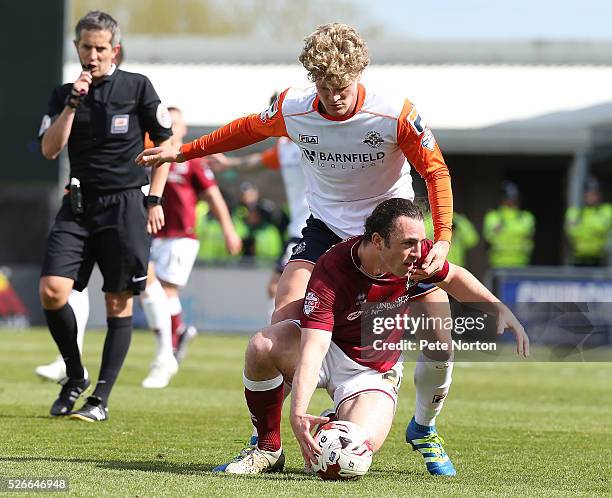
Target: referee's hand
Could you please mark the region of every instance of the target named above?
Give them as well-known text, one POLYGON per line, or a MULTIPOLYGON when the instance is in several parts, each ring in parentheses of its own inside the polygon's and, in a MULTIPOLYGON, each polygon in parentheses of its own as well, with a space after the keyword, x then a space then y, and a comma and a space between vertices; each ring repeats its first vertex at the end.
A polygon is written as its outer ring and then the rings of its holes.
POLYGON ((161 205, 148 206, 147 227, 147 232, 153 235, 157 233, 162 229, 165 224, 165 219, 163 209, 161 205))
POLYGON ((167 162, 182 162, 179 158, 181 150, 170 145, 167 145, 162 147, 157 147, 146 149, 137 156, 135 160, 136 164, 147 167, 158 167, 167 162))

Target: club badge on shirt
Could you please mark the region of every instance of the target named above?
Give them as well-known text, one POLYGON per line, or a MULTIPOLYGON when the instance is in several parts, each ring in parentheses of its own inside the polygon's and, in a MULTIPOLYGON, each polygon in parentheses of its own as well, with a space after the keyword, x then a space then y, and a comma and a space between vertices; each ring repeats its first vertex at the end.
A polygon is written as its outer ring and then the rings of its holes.
POLYGON ((123 134, 128 132, 129 126, 129 114, 121 114, 119 115, 113 115, 111 123, 111 131, 110 129, 111 134, 123 134))
POLYGON ((319 304, 319 299, 314 292, 308 292, 305 297, 303 308, 303 311, 306 316, 310 315, 314 310, 318 308, 319 304))

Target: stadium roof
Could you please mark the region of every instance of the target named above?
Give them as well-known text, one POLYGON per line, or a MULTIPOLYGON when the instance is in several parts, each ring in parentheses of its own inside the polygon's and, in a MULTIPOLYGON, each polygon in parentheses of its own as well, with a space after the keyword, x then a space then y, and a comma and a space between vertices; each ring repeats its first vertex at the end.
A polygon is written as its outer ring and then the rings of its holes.
POLYGON ((439 141, 444 144, 444 150, 460 153, 533 154, 561 155, 590 154, 593 159, 610 157, 612 149, 612 101, 575 110, 553 112, 530 118, 509 121, 482 128, 465 130, 439 130, 436 134, 439 141))

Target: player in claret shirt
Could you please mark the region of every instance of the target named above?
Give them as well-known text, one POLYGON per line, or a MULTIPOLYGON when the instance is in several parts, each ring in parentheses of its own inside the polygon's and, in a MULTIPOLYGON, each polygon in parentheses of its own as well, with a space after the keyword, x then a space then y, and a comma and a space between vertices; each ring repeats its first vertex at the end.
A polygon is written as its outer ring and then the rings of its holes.
MULTIPOLYGON (((287 320, 271 326, 255 334, 247 347, 243 377, 247 405, 259 433, 258 445, 248 449, 230 463, 216 468, 228 473, 247 474, 282 470, 284 462, 280 436, 280 424, 284 381, 292 384, 291 424, 308 467, 320 451, 311 434, 314 425, 327 422, 328 418, 309 415, 307 411, 312 394, 317 387, 326 389, 334 401, 336 418, 356 423, 367 430, 374 452, 381 448, 392 424, 403 368, 400 350, 379 348, 383 352, 378 357, 369 355, 371 343, 362 339, 362 320, 367 312, 362 303, 402 305, 422 301, 425 293, 449 293, 462 302, 476 303, 497 315, 497 329, 500 334, 507 328, 516 336, 518 354, 528 356, 529 342, 523 328, 514 315, 472 275, 461 267, 444 262, 441 269, 425 281, 436 285, 427 291, 410 280, 434 244, 426 238, 422 213, 410 200, 396 198, 383 201, 366 221, 364 235, 350 238, 336 245, 318 260, 308 285, 301 321, 287 320)), ((436 416, 440 413, 451 383, 449 361, 439 361, 435 353, 424 347, 415 369, 416 409, 406 433, 406 441, 424 456, 430 474, 453 476, 455 471, 435 427, 436 416), (425 372, 434 372, 433 378, 425 372)), ((436 345, 451 344, 451 330, 417 331, 417 339, 436 345)), ((393 329, 380 336, 385 344, 397 343, 403 331, 393 329)))
MULTIPOLYGON (((205 200, 209 205, 212 213, 218 220, 222 229, 228 251, 234 255, 240 252, 242 245, 241 239, 235 230, 228 208, 216 183, 212 172, 206 165, 206 160, 195 159, 182 163, 171 163, 164 192, 165 226, 155 235, 151 248, 149 276, 142 303, 149 326, 157 332, 157 350, 148 375, 141 384, 146 388, 165 388, 178 369, 178 363, 184 358, 187 344, 197 333, 193 326, 186 326, 182 319, 182 308, 179 296, 180 288, 186 285, 197 256, 200 243, 195 236, 196 216, 196 205, 199 200, 205 200)), ((169 111, 172 118, 172 144, 180 147, 187 130, 181 111, 175 107, 170 107, 169 111)))

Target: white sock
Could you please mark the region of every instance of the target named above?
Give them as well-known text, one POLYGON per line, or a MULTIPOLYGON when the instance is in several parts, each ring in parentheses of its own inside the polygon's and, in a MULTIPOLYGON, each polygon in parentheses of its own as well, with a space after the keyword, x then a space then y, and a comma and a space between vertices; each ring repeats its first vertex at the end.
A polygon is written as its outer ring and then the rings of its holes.
POLYGON ((442 409, 444 402, 449 390, 452 380, 453 361, 439 361, 431 360, 420 353, 414 372, 414 380, 416 391, 415 421, 420 425, 429 426, 435 425, 435 419, 442 409))
POLYGON ((171 320, 170 308, 167 297, 159 281, 156 279, 152 284, 147 287, 141 297, 141 302, 147 322, 150 328, 157 331, 157 347, 156 358, 166 358, 173 355, 172 343, 171 320))
POLYGON ((174 296, 174 297, 167 298, 169 305, 170 316, 174 316, 180 314, 182 311, 182 306, 180 300, 178 296, 174 296))
POLYGON ((246 388, 250 391, 266 391, 275 389, 279 387, 284 381, 282 374, 279 374, 276 378, 260 381, 255 381, 248 379, 243 370, 243 383, 246 388))
POLYGON ((73 289, 69 295, 68 302, 72 309, 75 315, 77 326, 77 339, 78 347, 82 355, 83 348, 84 336, 89 315, 90 307, 89 297, 87 287, 81 292, 77 291, 73 289))

